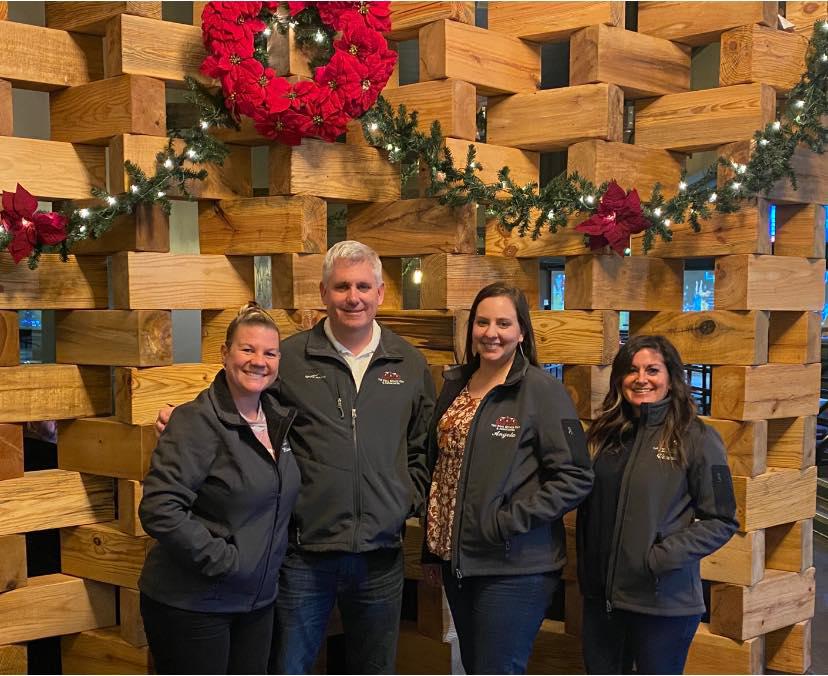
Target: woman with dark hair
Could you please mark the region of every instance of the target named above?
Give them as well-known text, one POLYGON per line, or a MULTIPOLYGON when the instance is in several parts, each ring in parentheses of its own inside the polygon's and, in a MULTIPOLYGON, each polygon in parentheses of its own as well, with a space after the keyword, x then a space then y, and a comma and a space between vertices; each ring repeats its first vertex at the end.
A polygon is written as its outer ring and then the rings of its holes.
POLYGON ((144 529, 159 542, 148 553, 139 582, 142 615, 157 673, 265 673, 272 639, 273 607, 278 587, 278 573, 287 545, 287 526, 300 484, 299 470, 285 438, 297 411, 281 406, 270 387, 277 378, 280 358, 280 336, 275 322, 253 301, 241 309, 228 328, 222 351, 223 367, 210 386, 193 401, 175 408, 152 456, 139 510, 144 529))
POLYGON ((579 584, 584 597, 583 652, 587 673, 636 673, 682 674, 690 644, 705 610, 698 561, 723 546, 737 529, 733 488, 725 451, 718 433, 698 419, 682 361, 675 347, 662 336, 635 336, 622 346, 613 363, 602 415, 590 427, 587 437, 595 474, 594 491, 578 510, 577 535, 579 584))
POLYGON ((442 579, 458 635, 463 664, 467 673, 524 673, 533 644, 565 563, 565 537, 561 517, 586 497, 593 480, 584 435, 574 407, 562 384, 538 366, 528 304, 521 290, 497 282, 480 290, 472 305, 466 335, 466 365, 446 372, 432 427, 429 461, 433 474, 427 511, 424 565, 426 580, 436 584, 442 579))

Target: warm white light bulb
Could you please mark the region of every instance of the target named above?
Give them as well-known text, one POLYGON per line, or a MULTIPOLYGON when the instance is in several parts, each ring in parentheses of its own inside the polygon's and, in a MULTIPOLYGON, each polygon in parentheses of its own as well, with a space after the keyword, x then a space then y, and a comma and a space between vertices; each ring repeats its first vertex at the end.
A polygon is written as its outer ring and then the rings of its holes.
POLYGON ((192 149, 188 149, 186 153, 189 158, 195 160, 198 156, 197 152, 196 151, 192 149))
POLYGON ((680 191, 682 191, 686 190, 687 186, 687 183, 684 181, 680 181, 679 186, 678 186, 680 191))
POLYGON ((373 122, 369 125, 369 129, 372 133, 373 132, 377 131, 379 127, 378 123, 374 122, 373 122))
POLYGON ((739 182, 733 182, 732 184, 732 188, 734 191, 738 191, 741 187, 741 183, 739 182))
POLYGON ((765 146, 769 144, 769 141, 765 138, 761 138, 759 142, 759 143, 761 146, 765 146))
POLYGON ((552 210, 550 209, 547 214, 547 218, 551 220, 553 219, 554 215, 554 210, 552 210))
POLYGON ((657 215, 657 217, 661 215, 662 211, 660 207, 656 207, 653 212, 656 217, 657 215))
POLYGON ((317 43, 321 43, 323 42, 325 38, 325 34, 321 31, 317 31, 314 37, 314 38, 317 43))
POLYGON ((79 211, 79 213, 80 217, 86 219, 84 218, 88 218, 90 214, 89 209, 85 208, 84 208, 79 211))
POLYGON ((162 191, 158 191, 157 193, 157 197, 159 198, 163 198, 164 197, 166 193, 162 191))
POLYGON ((107 196, 107 201, 110 206, 115 206, 117 203, 117 199, 113 196, 109 196, 108 198, 107 196))
POLYGON ((714 203, 717 199, 717 193, 713 192, 709 197, 708 200, 710 203, 714 203))
POLYGON ((663 224, 666 228, 670 228, 671 224, 671 220, 669 219, 664 219, 663 224))
POLYGON ((134 184, 130 186, 130 188, 131 192, 137 194, 139 191, 139 187, 136 185, 134 184))
POLYGON ((269 37, 272 33, 272 31, 270 27, 267 27, 263 32, 263 34, 267 37, 269 37))
POLYGON ((418 269, 417 269, 413 272, 412 279, 413 283, 417 285, 421 284, 423 276, 423 274, 422 270, 418 269))
POLYGON ((781 122, 778 120, 777 120, 772 124, 772 128, 775 130, 779 130, 781 127, 781 122))
POLYGON ((631 255, 631 248, 627 247, 624 251, 625 255, 627 256, 631 255))
POLYGON ((805 104, 805 100, 799 99, 794 102, 794 107, 798 109, 804 108, 805 104))
POLYGON ((200 123, 200 125, 201 129, 206 130, 208 129, 210 125, 208 124, 210 123, 205 120, 201 120, 200 123))
POLYGON ((166 169, 171 169, 173 166, 173 162, 170 158, 166 159, 163 165, 166 169))
POLYGON ((595 200, 594 196, 592 195, 587 195, 585 199, 588 204, 593 204, 595 200))

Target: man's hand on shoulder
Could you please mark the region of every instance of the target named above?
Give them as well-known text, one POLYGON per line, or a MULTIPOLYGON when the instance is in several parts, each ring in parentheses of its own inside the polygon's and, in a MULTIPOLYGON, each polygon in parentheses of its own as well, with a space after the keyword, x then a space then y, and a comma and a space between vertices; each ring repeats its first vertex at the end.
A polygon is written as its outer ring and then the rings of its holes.
POLYGON ((155 428, 157 436, 160 437, 169 421, 172 412, 175 407, 174 405, 168 404, 160 409, 155 423, 155 428))

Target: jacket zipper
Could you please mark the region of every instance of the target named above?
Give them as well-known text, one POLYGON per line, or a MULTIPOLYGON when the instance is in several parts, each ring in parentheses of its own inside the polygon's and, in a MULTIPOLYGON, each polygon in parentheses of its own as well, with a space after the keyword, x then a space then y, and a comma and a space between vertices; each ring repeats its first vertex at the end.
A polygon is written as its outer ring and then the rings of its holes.
POLYGON ((359 455, 357 441, 357 431, 356 427, 357 415, 357 410, 355 406, 351 408, 351 422, 353 439, 354 455, 354 487, 355 519, 352 544, 354 553, 358 551, 358 534, 361 516, 360 468, 359 455))

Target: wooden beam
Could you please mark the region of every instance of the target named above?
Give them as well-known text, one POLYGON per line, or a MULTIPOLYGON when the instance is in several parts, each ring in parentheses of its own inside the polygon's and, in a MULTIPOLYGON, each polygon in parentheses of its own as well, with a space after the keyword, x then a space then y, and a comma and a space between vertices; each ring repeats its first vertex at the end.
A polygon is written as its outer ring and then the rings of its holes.
POLYGON ((0 368, 0 422, 17 422, 62 419, 109 414, 111 394, 109 372, 107 368, 58 364, 28 364, 20 366, 0 368))
POLYGON ((422 673, 441 674, 451 673, 451 646, 447 643, 439 642, 420 633, 415 622, 407 621, 401 621, 400 626, 397 649, 395 674, 418 674, 422 673))
POLYGON ((765 531, 760 530, 747 533, 737 533, 724 545, 713 553, 701 559, 701 577, 706 580, 749 586, 755 584, 763 578, 765 567, 765 531))
POLYGON ((283 253, 324 253, 327 248, 327 206, 324 200, 308 195, 298 195, 293 197, 254 197, 246 199, 199 203, 199 241, 201 254, 260 255, 283 253))
POLYGON ((22 309, 50 309, 103 308, 107 306, 107 280, 106 259, 102 257, 83 257, 69 256, 68 262, 62 262, 58 254, 45 254, 41 256, 37 270, 31 270, 23 263, 15 264, 8 252, 1 252, 0 257, 0 279, 4 280, 0 288, 0 308, 17 310, 22 309))
MULTIPOLYGON (((169 216, 163 212, 159 205, 143 203, 136 206, 134 212, 116 218, 111 228, 99 238, 83 240, 73 243, 72 251, 78 255, 99 254, 111 254, 123 251, 169 252, 169 216)), ((87 204, 96 205, 101 203, 94 200, 73 202, 72 207, 78 208, 87 204)))
MULTIPOLYGON (((565 579, 564 602, 564 627, 567 634, 580 637, 582 635, 583 615, 583 598, 580 592, 577 581, 565 579)), ((566 544, 568 548, 567 555, 567 562, 569 562, 569 539, 566 544)), ((567 535, 568 537, 571 529, 567 526, 567 535)))
POLYGON ((768 421, 768 439, 767 450, 768 466, 776 468, 806 469, 814 464, 816 451, 816 415, 810 415, 801 417, 776 419, 768 421))
POLYGON ((556 673, 571 674, 584 673, 581 643, 577 638, 565 633, 565 626, 563 622, 545 619, 542 623, 534 644, 527 668, 527 674, 551 674, 556 673))
POLYGON ((734 492, 736 496, 737 512, 741 532, 746 532, 799 520, 813 518, 816 511, 816 466, 804 470, 782 469, 771 469, 756 477, 733 476, 734 492))
POLYGON ((0 311, 0 366, 12 366, 19 365, 20 361, 19 328, 18 323, 18 313, 13 311, 6 311, 0 311))
POLYGON ((106 521, 114 518, 114 487, 111 479, 61 470, 53 469, 28 472, 20 479, 10 479, 0 482, 0 535, 29 532, 106 521))
POLYGON ((341 202, 357 202, 390 201, 400 199, 399 168, 389 163, 383 151, 370 147, 327 143, 323 141, 305 139, 300 146, 275 145, 270 147, 270 193, 279 195, 300 194, 309 194, 341 202))
POLYGON ((621 257, 614 254, 574 256, 566 258, 565 271, 567 282, 565 293, 565 309, 592 309, 637 310, 680 310, 683 300, 683 261, 641 257, 621 257))
POLYGON ((403 542, 404 562, 404 578, 408 580, 422 581, 423 577, 422 568, 420 563, 422 552, 424 534, 422 526, 420 522, 417 518, 408 518, 406 522, 405 534, 403 542))
POLYGON ((809 518, 768 528, 765 530, 766 548, 765 566, 770 569, 797 572, 803 572, 813 565, 813 519, 809 518))
POLYGON ((611 363, 618 351, 619 343, 619 318, 617 312, 604 310, 591 311, 575 310, 554 311, 534 310, 530 312, 534 330, 538 359, 542 363, 580 364, 585 365, 605 365, 611 363))
POLYGON ((161 2, 146 2, 127 1, 123 2, 46 2, 46 25, 51 28, 74 32, 100 36, 104 35, 107 22, 111 19, 121 14, 129 14, 158 20, 162 19, 161 2))
POLYGON ((629 335, 664 335, 674 344, 685 363, 748 365, 762 364, 768 361, 768 313, 760 311, 739 312, 719 310, 696 312, 630 312, 629 335))
POLYGON ((756 420, 766 418, 787 418, 817 414, 819 407, 820 377, 820 365, 767 364, 759 366, 714 366, 712 375, 711 412, 712 417, 740 420, 756 420))
POLYGON ((56 313, 56 362, 61 363, 124 366, 159 366, 172 364, 172 321, 170 312, 161 310, 75 310, 56 313))
POLYGON ((775 27, 777 23, 778 3, 774 1, 764 2, 760 0, 747 2, 717 2, 715 6, 702 2, 683 2, 679 5, 671 2, 648 2, 639 7, 638 26, 639 32, 694 46, 702 45, 717 41, 721 33, 733 27, 757 23, 775 27))
POLYGON ((485 226, 485 251, 487 256, 502 256, 510 258, 533 258, 553 256, 571 256, 586 255, 591 251, 584 240, 584 234, 575 230, 573 227, 585 219, 583 213, 569 219, 567 227, 562 227, 553 233, 546 226, 537 239, 532 239, 531 233, 521 237, 516 229, 508 230, 496 218, 487 219, 485 226))
POLYGON ((764 674, 764 643, 761 637, 753 638, 743 641, 738 641, 711 633, 708 623, 701 623, 694 637, 690 647, 684 673, 689 674, 719 674, 723 673, 754 674, 764 674))
POLYGON ((289 25, 287 32, 283 33, 279 30, 273 31, 267 39, 267 61, 276 74, 281 77, 289 77, 294 76, 309 79, 313 79, 313 71, 309 65, 308 57, 297 43, 295 29, 289 25))
POLYGON ((774 255, 785 256, 796 256, 810 258, 819 258, 824 257, 826 245, 825 224, 826 219, 824 206, 820 204, 797 204, 791 205, 777 204, 776 209, 776 233, 773 249, 774 255))
POLYGON ((61 569, 64 573, 111 584, 136 589, 139 577, 148 551, 154 541, 147 536, 137 537, 123 533, 114 524, 102 523, 61 529, 60 536, 61 560, 61 569))
POLYGON ((603 410, 603 402, 609 390, 609 378, 611 370, 611 366, 566 365, 563 370, 563 382, 576 408, 579 418, 583 420, 594 420, 599 417, 603 410))
POLYGON ((770 632, 765 635, 765 647, 767 659, 767 667, 776 671, 801 674, 809 672, 812 662, 812 619, 806 619, 793 625, 770 632))
POLYGON ((703 415, 701 419, 716 430, 721 436, 727 451, 728 464, 733 475, 753 477, 765 472, 767 468, 768 428, 773 421, 760 420, 752 421, 736 421, 712 418, 703 415))
POLYGON ((805 62, 808 40, 804 36, 779 30, 775 27, 753 24, 736 27, 722 34, 720 40, 721 44, 719 74, 719 86, 722 87, 746 83, 762 83, 772 86, 779 95, 787 94, 799 81, 802 74, 807 70, 805 62))
POLYGON ((471 25, 475 25, 475 17, 474 2, 392 2, 390 6, 391 30, 386 36, 390 39, 399 41, 417 39, 419 29, 427 25, 444 19, 471 25))
POLYGON ((143 647, 147 645, 147 640, 144 628, 143 619, 140 612, 140 592, 122 586, 119 590, 119 625, 121 638, 134 647, 143 647))
POLYGON ((0 78, 10 81, 14 87, 48 91, 85 84, 103 77, 103 64, 101 40, 89 36, 73 35, 61 30, 7 21, 0 21, 0 44, 4 45, 0 58, 0 78))
POLYGON ((457 312, 442 310, 380 310, 376 318, 383 326, 393 331, 421 351, 430 365, 449 365, 461 362, 464 345, 458 342, 457 312))
POLYGON ((24 475, 23 438, 23 424, 5 424, 0 424, 0 481, 8 479, 19 478, 24 475))
POLYGON ((383 282, 385 287, 385 292, 384 299, 379 308, 383 310, 403 310, 402 273, 402 259, 391 257, 381 257, 383 282))
POLYGON ((771 312, 770 316, 769 333, 769 361, 777 363, 814 363, 820 361, 821 312, 771 312))
POLYGON ((142 481, 148 470, 152 452, 157 442, 157 437, 153 425, 149 424, 140 426, 124 424, 113 417, 106 418, 87 418, 61 422, 59 426, 58 439, 58 465, 61 469, 92 473, 117 478, 142 481))
POLYGON ((26 586, 27 578, 26 540, 23 534, 11 534, 0 537, 0 594, 26 586))
POLYGON ((145 674, 155 672, 148 647, 136 647, 127 642, 120 634, 117 626, 64 636, 61 640, 61 661, 64 673, 85 674, 93 673, 102 674, 145 674))
POLYGON ((0 674, 8 675, 17 674, 29 674, 27 652, 27 646, 24 644, 9 644, 0 646, 0 674))
POLYGON ((102 627, 110 626, 116 622, 114 590, 111 586, 62 574, 52 574, 30 578, 28 586, 0 595, 0 633, 5 641, 12 643, 29 641, 102 627))
POLYGON ((569 86, 602 82, 614 84, 622 88, 626 99, 633 99, 690 91, 690 49, 667 40, 603 24, 598 24, 582 29, 573 35, 570 42, 569 86))
POLYGON ((200 66, 206 55, 200 27, 124 14, 120 14, 112 19, 106 26, 104 42, 104 70, 106 78, 124 74, 143 75, 176 84, 183 83, 186 74, 204 80, 199 74, 200 66))
MULTIPOLYGON (((101 148, 45 140, 11 137, 0 137, 0 152, 5 160, 0 166, 0 189, 13 192, 19 182, 36 197, 47 200, 88 198, 93 187, 104 187, 106 182, 105 161, 105 151, 101 148)), ((0 22, 1 34, 4 22, 0 22)))
POLYGON ((720 145, 752 137, 754 131, 775 120, 776 95, 772 87, 762 84, 744 84, 739 85, 665 95, 655 99, 643 99, 636 102, 636 145, 685 152, 693 152, 713 149, 720 145))
POLYGON ((178 364, 171 366, 143 369, 119 367, 115 369, 115 417, 123 422, 135 425, 153 425, 160 409, 168 404, 176 405, 191 401, 195 396, 208 387, 222 366, 214 364, 178 364))
POLYGON ((230 257, 210 255, 171 254, 123 252, 111 257, 111 275, 113 294, 113 307, 121 309, 208 309, 240 306, 254 297, 253 262, 252 257, 230 257), (164 284, 164 294, 159 294, 159 284, 164 284))
POLYGON ((442 586, 432 586, 428 584, 422 583, 417 585, 417 631, 435 641, 448 643, 447 637, 451 622, 451 613, 442 586))
POLYGON ((794 28, 795 32, 808 38, 812 35, 815 20, 824 20, 828 18, 828 3, 823 0, 816 1, 812 0, 794 1, 785 2, 786 8, 786 19, 794 24, 794 28))
MULTIPOLYGON (((205 363, 221 363, 220 348, 225 341, 227 327, 237 314, 236 308, 227 310, 204 310, 201 315, 201 361, 205 363)), ((271 309, 266 311, 276 322, 282 340, 300 331, 312 328, 326 314, 317 310, 293 310, 271 309)))
POLYGON ((572 144, 591 139, 621 141, 623 134, 623 91, 615 85, 601 83, 544 90, 531 93, 513 95, 491 102, 487 111, 487 140, 493 144, 517 147, 526 150, 553 152, 563 150, 572 144), (568 111, 576 108, 580 113, 573 117, 568 111))
POLYGON ((745 587, 728 584, 715 584, 711 586, 710 630, 714 633, 739 640, 751 638, 812 618, 814 612, 815 570, 811 568, 802 573, 794 573, 768 570, 762 581, 751 587, 745 587))
POLYGON ((12 136, 14 132, 13 119, 14 121, 12 86, 10 82, 5 80, 0 80, 0 136, 12 136))
POLYGON ((437 253, 472 254, 476 253, 477 227, 477 206, 473 204, 455 207, 441 205, 436 198, 420 198, 386 202, 379 202, 363 205, 355 205, 348 208, 347 225, 347 239, 360 241, 373 249, 381 256, 417 256, 437 253))
POLYGON ((545 43, 566 41, 575 32, 583 28, 597 24, 624 27, 625 13, 623 2, 611 1, 605 2, 491 2, 488 6, 488 26, 490 30, 502 33, 534 42, 545 43))
POLYGON ((119 530, 133 536, 142 536, 146 535, 140 520, 138 513, 139 506, 143 495, 143 485, 138 481, 126 479, 118 479, 118 517, 117 526, 119 530))
POLYGON ((442 20, 424 26, 419 32, 419 82, 451 78, 465 81, 474 85, 478 94, 488 96, 536 91, 541 78, 540 65, 540 47, 501 33, 450 20, 442 20), (479 54, 486 54, 486 66, 482 69, 479 54))
POLYGON ((300 308, 323 309, 324 305, 321 298, 319 285, 322 278, 322 267, 325 255, 319 254, 276 254, 271 257, 272 305, 277 308, 300 308))
POLYGON ((781 256, 749 255, 730 255, 716 258, 715 265, 714 299, 716 308, 734 310, 821 311, 824 301, 824 285, 825 261, 781 256))
POLYGON ((537 260, 510 259, 487 256, 435 254, 422 259, 423 278, 420 289, 420 304, 422 309, 461 309, 470 307, 473 300, 479 290, 487 284, 497 280, 508 284, 512 284, 523 290, 531 308, 538 306, 539 269, 537 260))

